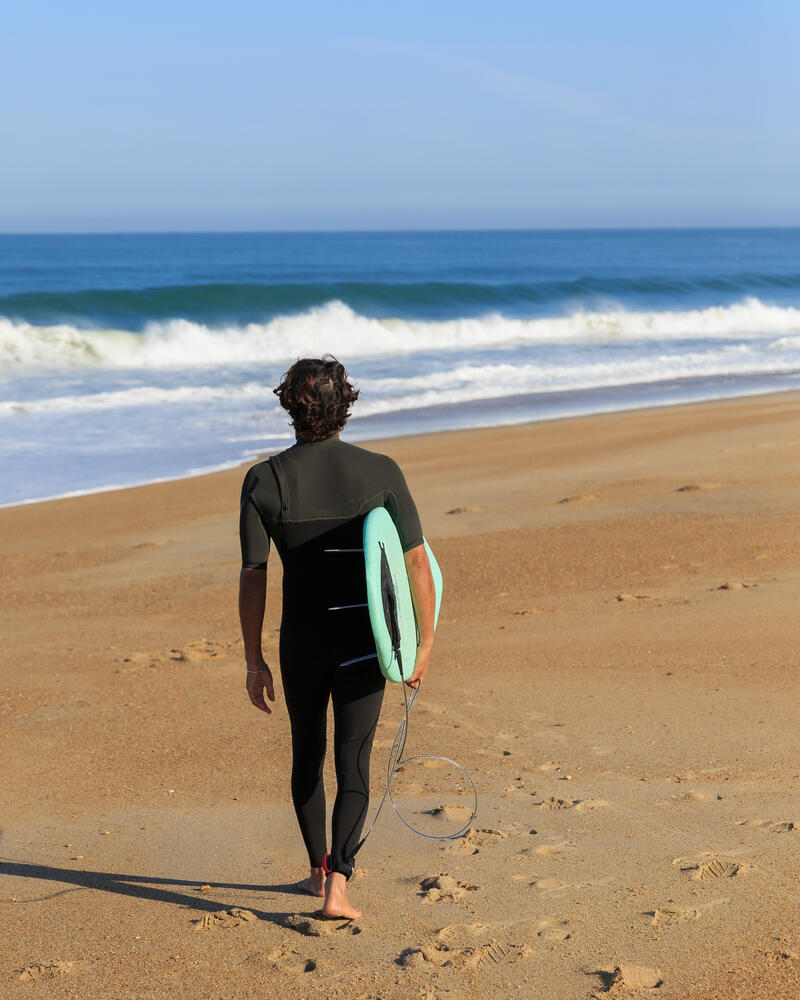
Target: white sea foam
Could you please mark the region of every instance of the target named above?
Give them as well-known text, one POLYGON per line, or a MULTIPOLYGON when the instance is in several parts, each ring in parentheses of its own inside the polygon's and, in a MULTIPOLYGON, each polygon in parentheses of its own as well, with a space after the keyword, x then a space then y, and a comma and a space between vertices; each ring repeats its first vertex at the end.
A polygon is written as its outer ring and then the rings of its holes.
MULTIPOLYGON (((538 363, 507 363, 463 364, 450 368, 400 376, 366 377, 358 381, 361 392, 355 415, 365 416, 415 408, 532 393, 562 392, 686 378, 792 372, 800 369, 800 337, 797 346, 780 352, 767 351, 748 343, 711 347, 703 351, 674 351, 604 359, 602 353, 594 349, 589 357, 577 353, 573 362, 549 360, 538 363)), ((257 414, 260 420, 284 422, 285 418, 268 386, 252 380, 234 384, 162 386, 142 385, 130 388, 0 401, 0 419, 33 416, 56 418, 60 415, 137 409, 154 411, 162 407, 179 408, 199 414, 238 414, 237 420, 247 420, 246 414, 257 414)))
POLYGON ((364 416, 445 404, 454 404, 526 394, 585 390, 690 378, 790 373, 800 369, 800 352, 790 357, 765 359, 743 345, 735 345, 719 351, 695 352, 586 364, 460 366, 450 371, 399 379, 384 379, 364 384, 371 391, 358 402, 358 416, 364 416))
POLYGON ((0 401, 0 417, 27 414, 52 414, 100 411, 136 407, 188 404, 259 400, 270 403, 269 390, 263 385, 256 383, 247 383, 236 386, 182 386, 174 388, 164 388, 145 385, 122 390, 96 392, 79 395, 56 396, 37 399, 0 401))
POLYGON ((784 336, 772 341, 767 345, 770 350, 780 351, 781 350, 796 350, 800 349, 800 336, 784 336))
POLYGON ((99 329, 82 329, 69 325, 39 326, 0 317, 0 370, 92 368, 168 369, 273 363, 281 364, 301 355, 329 351, 348 360, 429 351, 462 351, 480 347, 498 348, 542 344, 591 344, 800 336, 800 308, 774 306, 750 297, 734 305, 682 311, 630 311, 617 308, 602 312, 576 312, 564 317, 520 319, 495 314, 442 321, 423 321, 369 318, 358 314, 339 301, 296 315, 280 316, 266 323, 216 328, 181 319, 149 324, 142 333, 99 329))

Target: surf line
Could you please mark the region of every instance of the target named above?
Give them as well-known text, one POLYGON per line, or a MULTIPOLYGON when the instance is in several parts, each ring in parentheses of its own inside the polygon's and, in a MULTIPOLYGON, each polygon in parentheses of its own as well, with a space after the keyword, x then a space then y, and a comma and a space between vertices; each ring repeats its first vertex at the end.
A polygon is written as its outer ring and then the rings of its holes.
MULTIPOLYGON (((471 776, 461 764, 443 755, 421 754, 404 757, 409 725, 409 715, 421 688, 421 680, 409 698, 402 662, 410 663, 409 677, 415 661, 419 635, 402 547, 396 527, 387 510, 379 506, 365 517, 363 528, 363 548, 327 549, 326 552, 357 553, 363 551, 367 586, 367 605, 377 652, 343 661, 339 666, 344 669, 350 664, 376 658, 385 679, 402 685, 404 703, 404 713, 393 739, 387 763, 386 788, 370 825, 352 853, 353 858, 364 844, 374 827, 387 799, 400 822, 415 835, 431 840, 453 840, 462 836, 470 829, 478 811, 477 791, 471 776), (437 760, 453 766, 464 776, 472 792, 472 805, 469 818, 458 830, 450 834, 430 834, 418 829, 401 814, 392 791, 392 782, 399 765, 422 760, 437 760)), ((435 595, 434 630, 438 622, 443 586, 442 573, 427 541, 423 539, 433 578, 435 595)), ((326 854, 322 867, 328 872, 329 858, 326 854)), ((328 610, 343 610, 347 606, 334 606, 328 610)))

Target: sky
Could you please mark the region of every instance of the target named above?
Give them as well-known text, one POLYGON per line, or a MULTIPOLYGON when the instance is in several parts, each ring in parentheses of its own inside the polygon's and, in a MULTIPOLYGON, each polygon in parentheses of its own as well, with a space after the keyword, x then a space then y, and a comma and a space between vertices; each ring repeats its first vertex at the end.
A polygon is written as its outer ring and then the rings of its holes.
POLYGON ((293 1, 247 0, 136 1, 31 0, 5 8, 0 46, 0 232, 207 230, 415 229, 769 225, 800 225, 800 64, 795 51, 800 31, 800 6, 793 0, 495 0, 293 1))

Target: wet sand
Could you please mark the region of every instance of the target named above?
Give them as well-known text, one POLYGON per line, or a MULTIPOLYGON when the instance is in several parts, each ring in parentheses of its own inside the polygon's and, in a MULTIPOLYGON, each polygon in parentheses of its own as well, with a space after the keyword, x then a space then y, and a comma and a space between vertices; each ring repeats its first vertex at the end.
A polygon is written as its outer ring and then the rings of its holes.
MULTIPOLYGON (((350 896, 365 916, 356 924, 318 919, 319 901, 287 891, 307 863, 290 803, 288 726, 280 692, 271 718, 247 701, 236 610, 238 493, 244 468, 189 480, 1 510, 3 650, 0 684, 0 997, 134 1000, 300 997, 387 1000, 534 997, 538 1000, 650 996, 670 1000, 795 1000, 800 994, 798 675, 800 394, 791 394, 375 442, 402 464, 445 576, 445 596, 432 669, 412 713, 407 754, 445 754, 466 766, 479 789, 479 814, 469 834, 452 842, 414 838, 386 808, 360 857, 350 896)), ((457 830, 469 798, 448 769, 412 761, 398 776, 398 802, 428 831, 457 830)), ((401 691, 390 687, 373 755, 372 795, 382 794, 386 754, 403 708, 401 691)), ((280 567, 272 554, 264 651, 277 670, 280 567)))

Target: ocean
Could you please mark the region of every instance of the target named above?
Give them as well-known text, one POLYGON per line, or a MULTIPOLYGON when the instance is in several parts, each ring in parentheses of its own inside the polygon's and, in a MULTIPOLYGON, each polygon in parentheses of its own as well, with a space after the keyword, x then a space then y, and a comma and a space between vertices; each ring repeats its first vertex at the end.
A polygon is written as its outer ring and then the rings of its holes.
POLYGON ((294 435, 271 390, 296 357, 332 352, 345 364, 362 392, 343 437, 351 441, 402 434, 514 423, 800 387, 800 229, 541 231, 0 236, 0 506, 181 477, 237 464, 291 443, 294 435))

